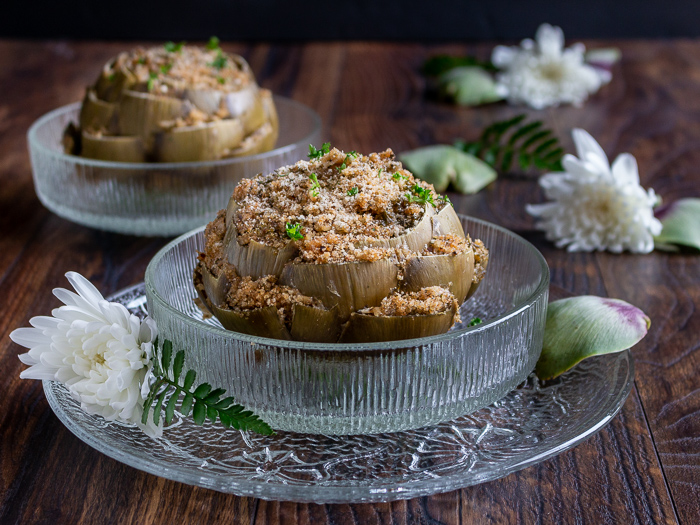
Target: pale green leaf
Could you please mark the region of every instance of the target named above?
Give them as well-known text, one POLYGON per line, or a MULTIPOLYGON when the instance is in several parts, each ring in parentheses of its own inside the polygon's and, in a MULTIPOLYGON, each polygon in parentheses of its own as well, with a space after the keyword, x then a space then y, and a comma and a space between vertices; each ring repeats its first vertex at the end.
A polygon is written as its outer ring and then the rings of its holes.
POLYGON ((463 67, 456 67, 440 75, 438 78, 439 89, 442 96, 452 99, 459 105, 466 106, 476 106, 498 101, 504 98, 498 91, 493 76, 480 67, 474 66, 467 66, 463 67))
POLYGON ((438 192, 444 192, 451 183, 457 191, 468 194, 477 192, 496 179, 497 173, 492 167, 479 159, 452 146, 444 145, 434 145, 405 152, 399 155, 400 159, 415 176, 433 185, 438 192))
POLYGON ((552 302, 548 307, 543 349, 536 367, 536 374, 542 379, 551 379, 567 371, 587 357, 622 351, 636 344, 645 336, 650 325, 650 319, 638 308, 621 300, 589 296, 579 296, 552 302))
POLYGON ((661 233, 655 238, 655 243, 658 249, 667 249, 669 245, 681 245, 700 249, 700 198, 686 198, 674 202, 664 208, 657 211, 657 215, 663 226, 661 233))

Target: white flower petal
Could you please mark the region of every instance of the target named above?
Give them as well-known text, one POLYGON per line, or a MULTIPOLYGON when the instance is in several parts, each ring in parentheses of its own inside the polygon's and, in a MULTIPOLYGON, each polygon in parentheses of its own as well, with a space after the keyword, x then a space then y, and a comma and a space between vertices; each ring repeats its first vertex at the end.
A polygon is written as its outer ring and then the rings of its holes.
POLYGON ((614 162, 611 169, 613 177, 617 184, 626 185, 639 185, 640 181, 638 171, 638 166, 635 158, 630 153, 623 153, 618 156, 614 162))
POLYGON ((602 166, 609 166, 608 158, 601 146, 597 142, 588 132, 579 128, 577 128, 572 131, 573 142, 574 141, 579 159, 586 161, 598 162, 602 166))

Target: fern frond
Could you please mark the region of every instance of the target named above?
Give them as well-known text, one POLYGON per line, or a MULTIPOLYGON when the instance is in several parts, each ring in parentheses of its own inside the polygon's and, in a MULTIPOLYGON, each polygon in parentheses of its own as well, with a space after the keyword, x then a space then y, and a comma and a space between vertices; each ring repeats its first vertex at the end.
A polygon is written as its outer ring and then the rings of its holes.
POLYGON ((492 124, 483 130, 481 137, 477 141, 469 142, 459 141, 455 142, 455 147, 478 157, 488 164, 502 172, 512 171, 516 162, 522 172, 533 168, 544 171, 562 171, 561 161, 564 151, 554 133, 549 129, 545 128, 542 121, 526 122, 526 115, 522 114, 509 119, 492 124))

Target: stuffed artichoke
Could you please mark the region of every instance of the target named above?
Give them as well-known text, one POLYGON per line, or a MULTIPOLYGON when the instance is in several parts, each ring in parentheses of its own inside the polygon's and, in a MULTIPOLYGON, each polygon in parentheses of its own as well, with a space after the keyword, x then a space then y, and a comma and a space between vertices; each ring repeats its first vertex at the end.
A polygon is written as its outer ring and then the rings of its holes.
POLYGON ((242 57, 224 52, 218 45, 218 40, 212 39, 206 49, 169 43, 164 46, 147 49, 138 48, 121 54, 104 66, 95 84, 88 88, 81 108, 78 125, 70 124, 64 135, 64 146, 67 153, 103 160, 130 162, 179 162, 211 160, 259 153, 273 149, 278 133, 278 120, 271 93, 258 87, 250 67, 242 57))
POLYGON ((431 185, 418 180, 399 163, 391 150, 364 156, 353 152, 346 154, 325 144, 321 151, 311 147, 310 159, 239 183, 226 207, 205 229, 205 246, 193 275, 201 306, 217 317, 225 328, 248 334, 281 339, 320 342, 360 343, 422 337, 447 332, 459 318, 459 305, 474 292, 484 276, 489 254, 481 241, 467 237, 448 199, 438 196, 431 185))

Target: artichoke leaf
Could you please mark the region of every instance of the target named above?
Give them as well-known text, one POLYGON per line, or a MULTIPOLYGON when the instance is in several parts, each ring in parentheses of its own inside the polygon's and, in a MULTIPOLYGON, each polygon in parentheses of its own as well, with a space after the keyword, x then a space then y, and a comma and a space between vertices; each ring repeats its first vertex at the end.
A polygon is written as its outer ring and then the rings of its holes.
POLYGON ((458 304, 464 302, 472 286, 474 267, 474 254, 472 248, 467 251, 453 255, 421 255, 407 260, 404 269, 403 289, 407 292, 416 292, 423 288, 434 286, 439 286, 449 289, 455 297, 458 304))
POLYGON ((105 65, 100 76, 97 81, 95 87, 95 92, 98 98, 106 102, 114 103, 118 102, 124 91, 130 89, 136 85, 138 81, 137 77, 122 64, 122 60, 118 57, 114 62, 105 65))
POLYGON ((494 102, 504 99, 503 94, 497 89, 495 80, 492 75, 479 66, 463 66, 453 68, 438 76, 439 93, 442 97, 453 100, 457 104, 461 106, 476 106, 494 102))
POLYGON ((281 284, 298 289, 304 295, 317 298, 329 309, 337 306, 339 320, 343 322, 348 319, 351 313, 366 307, 378 305, 398 284, 398 267, 388 259, 371 262, 353 262, 318 264, 308 263, 290 263, 285 266, 280 280, 281 284))
POLYGON ((344 328, 339 341, 341 343, 364 343, 399 340, 426 337, 447 332, 454 323, 456 309, 453 305, 448 311, 437 314, 398 316, 376 316, 358 313, 353 313, 344 328))
POLYGON ((433 185, 438 192, 444 192, 451 183, 459 193, 469 194, 476 193, 496 179, 497 173, 493 168, 473 155, 464 152, 454 146, 444 145, 433 145, 405 152, 398 157, 415 176, 433 185))
POLYGON ((224 94, 220 91, 211 89, 185 89, 183 93, 183 98, 189 101, 200 110, 209 115, 212 115, 220 109, 224 94))
POLYGON ((179 117, 184 117, 189 110, 190 103, 176 98, 155 95, 133 91, 125 91, 119 108, 119 127, 121 135, 138 135, 148 140, 154 132, 161 130, 161 122, 174 120, 179 117))
POLYGON ((200 283, 205 296, 200 298, 206 302, 210 302, 215 305, 221 305, 225 303, 226 296, 230 288, 230 282, 223 272, 216 278, 205 265, 199 263, 195 270, 194 280, 195 286, 199 289, 200 283))
POLYGON ((638 308, 624 301, 593 296, 578 296, 552 302, 548 305, 543 348, 535 370, 540 379, 551 379, 567 371, 587 357, 617 352, 627 349, 639 342, 646 334, 650 325, 650 319, 638 308))
POLYGON ((117 127, 116 116, 116 105, 99 99, 93 89, 88 89, 81 108, 79 118, 80 128, 90 130, 106 130, 109 132, 115 132, 117 127))
POLYGON ((461 221, 451 205, 447 204, 432 218, 433 236, 450 235, 454 235, 463 238, 465 237, 465 233, 461 221))
POLYGON ((108 136, 96 135, 83 130, 81 137, 81 155, 88 158, 108 161, 127 162, 145 162, 146 158, 146 153, 144 143, 141 137, 127 136, 108 136))
POLYGON ((275 306, 271 306, 249 310, 244 312, 238 312, 228 309, 221 308, 215 305, 211 305, 212 311, 216 317, 226 329, 254 336, 285 340, 291 340, 291 336, 279 316, 275 306))
POLYGON ((680 245, 700 249, 700 198, 684 198, 658 209, 655 213, 657 218, 661 221, 663 228, 660 234, 653 239, 657 248, 670 250, 677 249, 674 245, 680 245))
POLYGON ((420 253, 433 236, 433 225, 432 220, 435 215, 435 210, 433 206, 426 204, 422 218, 416 226, 407 232, 399 236, 386 239, 372 239, 359 243, 359 246, 365 246, 389 248, 396 248, 406 245, 411 250, 420 253))
POLYGON ((243 140, 239 146, 226 152, 225 157, 236 157, 252 155, 271 150, 276 143, 278 132, 269 122, 265 122, 262 126, 246 137, 243 140))
POLYGON ((305 305, 295 304, 293 308, 293 314, 290 333, 293 340, 326 343, 336 343, 340 334, 341 326, 339 320, 337 308, 333 308, 328 310, 305 305))
POLYGON ((225 119, 193 126, 177 127, 155 134, 155 154, 157 159, 162 162, 183 162, 208 160, 221 158, 227 150, 238 145, 243 137, 243 128, 240 121, 236 119, 225 119))

